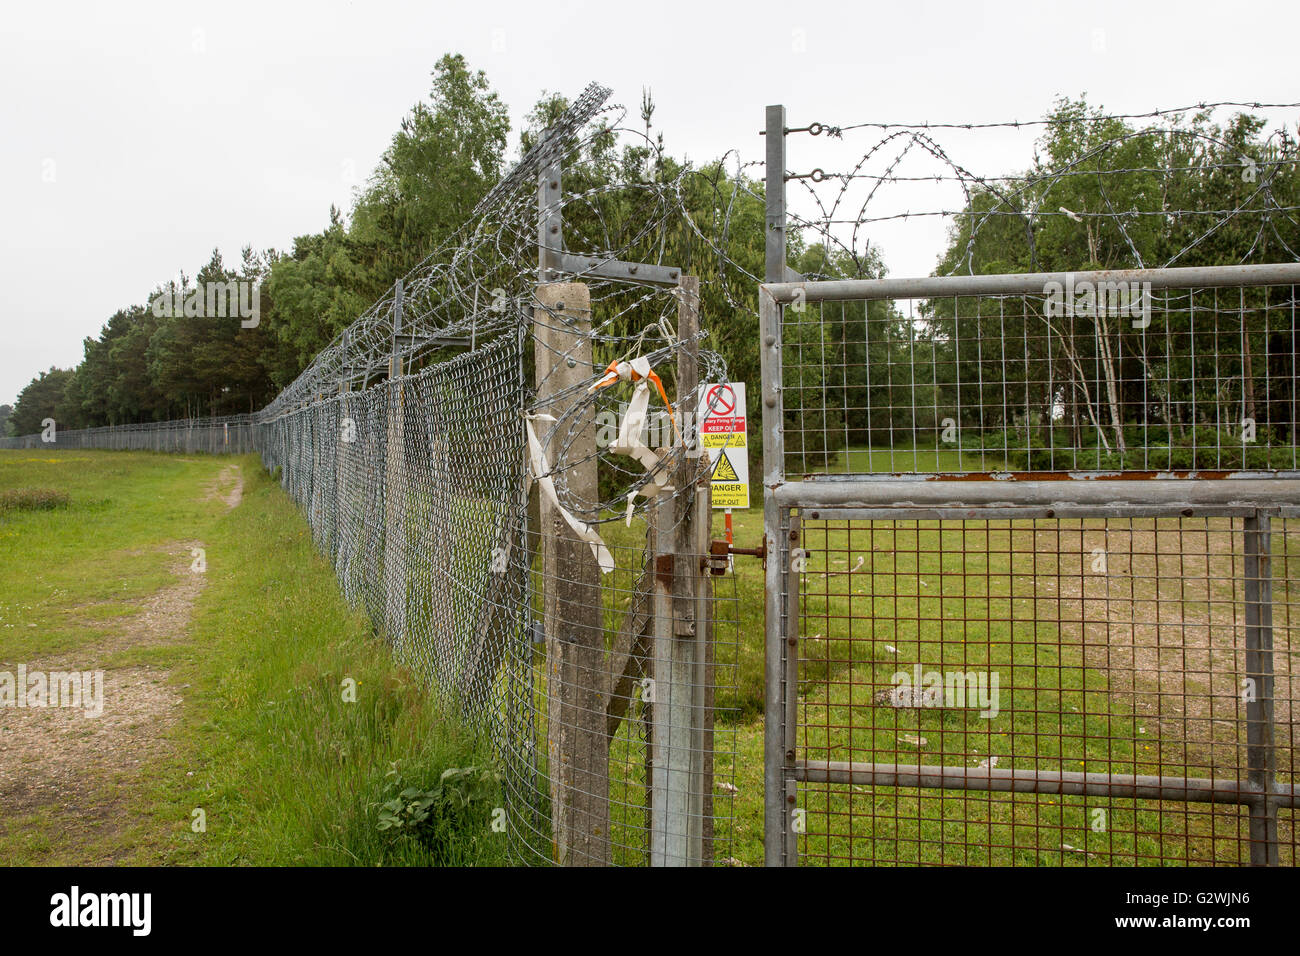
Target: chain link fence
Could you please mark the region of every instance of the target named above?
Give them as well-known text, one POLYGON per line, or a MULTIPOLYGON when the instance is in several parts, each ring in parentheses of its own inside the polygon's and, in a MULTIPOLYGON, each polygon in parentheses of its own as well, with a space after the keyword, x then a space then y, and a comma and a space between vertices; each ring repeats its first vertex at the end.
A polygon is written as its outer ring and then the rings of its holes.
POLYGON ((82 429, 59 429, 52 420, 44 432, 16 437, 0 437, 0 449, 95 449, 189 453, 242 454, 254 451, 253 419, 249 414, 223 417, 187 419, 82 429))

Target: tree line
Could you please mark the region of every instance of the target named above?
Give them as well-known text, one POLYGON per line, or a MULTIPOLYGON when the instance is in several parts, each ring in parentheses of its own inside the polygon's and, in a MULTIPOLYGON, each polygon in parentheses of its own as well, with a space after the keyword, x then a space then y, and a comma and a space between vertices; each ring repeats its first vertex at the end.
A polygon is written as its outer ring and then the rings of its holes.
POLYGON ((428 99, 416 104, 404 118, 372 175, 358 192, 348 217, 332 206, 324 230, 296 238, 290 251, 244 247, 238 264, 227 264, 218 251, 193 277, 183 275, 154 287, 144 302, 123 307, 111 315, 98 336, 84 339, 82 361, 74 368, 42 371, 23 389, 5 423, 10 434, 39 432, 43 418, 52 417, 65 429, 249 412, 260 408, 304 369, 314 355, 389 287, 465 221, 475 204, 502 174, 509 124, 507 110, 481 71, 472 71, 462 56, 449 54, 437 62, 428 99), (196 290, 231 282, 259 287, 257 324, 228 315, 188 314, 182 306, 196 290))
MULTIPOLYGON (((1250 290, 1228 310, 1209 308, 1215 300, 1164 299, 1155 330, 1106 314, 1056 314, 1036 298, 1013 309, 992 297, 924 301, 911 316, 889 302, 835 304, 786 317, 787 387, 809 395, 841 388, 847 399, 807 404, 786 436, 789 451, 829 457, 842 447, 930 442, 948 417, 962 429, 965 444, 1022 449, 1070 447, 1105 454, 1114 465, 1158 428, 1167 444, 1208 444, 1199 432, 1254 418, 1267 440, 1291 442, 1296 401, 1293 366, 1300 330, 1266 290, 1250 290)), ((85 347, 77 368, 43 371, 24 389, 6 421, 10 434, 35 433, 46 416, 70 428, 255 411, 298 375, 318 351, 465 222, 507 166, 508 111, 483 74, 449 53, 434 68, 429 96, 409 111, 347 216, 332 207, 324 230, 296 238, 290 252, 243 250, 239 264, 228 267, 217 251, 192 279, 184 276, 156 287, 145 303, 120 309, 85 347), (199 286, 219 282, 261 285, 257 325, 152 307, 161 297, 178 306, 199 286)), ((1242 113, 1217 126, 1204 111, 1154 128, 1103 115, 1083 102, 1062 99, 1051 113, 1024 169, 977 184, 952 227, 935 273, 992 274, 1292 260, 1300 244, 1297 142, 1285 129, 1268 136, 1263 119, 1242 113)), ((755 280, 763 274, 764 216, 762 183, 727 173, 721 160, 704 164, 689 175, 650 133, 654 106, 647 94, 640 107, 647 135, 630 146, 596 134, 564 159, 566 194, 590 197, 564 211, 570 248, 618 248, 635 261, 671 262, 700 277, 707 347, 722 353, 733 381, 759 381, 755 280), (637 192, 600 186, 679 182, 682 208, 647 231, 637 192)), ((804 275, 871 278, 887 274, 880 252, 840 248, 824 235, 790 235, 789 264, 804 275)), ((544 96, 527 116, 521 138, 524 151, 568 104, 559 96, 544 96)), ((614 339, 634 336, 647 319, 634 307, 604 330, 614 339)))

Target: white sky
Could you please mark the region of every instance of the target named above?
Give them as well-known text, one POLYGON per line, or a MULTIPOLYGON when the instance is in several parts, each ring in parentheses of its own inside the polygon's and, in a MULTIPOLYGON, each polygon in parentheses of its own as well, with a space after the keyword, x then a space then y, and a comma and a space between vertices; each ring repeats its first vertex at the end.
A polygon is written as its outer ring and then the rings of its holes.
MULTIPOLYGON (((703 162, 736 147, 748 159, 761 159, 764 105, 784 102, 791 126, 879 121, 977 122, 1041 118, 1056 94, 1080 94, 1113 112, 1138 112, 1209 100, 1300 101, 1294 58, 1300 7, 1293 1, 1146 3, 818 2, 511 3, 167 2, 9 4, 0 20, 0 344, 0 402, 9 402, 39 370, 78 363, 84 336, 95 336, 116 308, 142 301, 153 286, 183 269, 192 276, 217 246, 234 263, 243 244, 289 250, 293 237, 322 229, 331 203, 350 207, 349 168, 365 179, 409 106, 428 94, 430 71, 443 52, 461 52, 486 74, 511 110, 516 147, 519 123, 544 90, 574 95, 595 79, 635 112, 643 86, 651 88, 669 152, 703 162)), ((940 248, 942 223, 914 221, 874 233, 893 275, 928 273, 940 248)), ((1032 137, 952 135, 943 138, 966 166, 991 175, 1027 165, 1032 137)), ((836 171, 854 148, 804 136, 791 138, 790 169, 836 171)), ((899 208, 939 208, 948 194, 901 200, 899 208)))

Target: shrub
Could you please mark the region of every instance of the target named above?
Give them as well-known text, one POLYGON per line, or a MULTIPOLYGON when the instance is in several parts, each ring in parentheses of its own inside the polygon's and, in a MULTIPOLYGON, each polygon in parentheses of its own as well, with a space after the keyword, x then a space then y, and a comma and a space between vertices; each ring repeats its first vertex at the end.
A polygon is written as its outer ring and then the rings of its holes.
POLYGON ((395 764, 389 772, 382 800, 378 805, 378 829, 397 840, 412 839, 435 857, 436 865, 459 865, 476 856, 475 847, 490 830, 492 811, 500 802, 501 775, 494 770, 475 766, 443 769, 432 786, 411 783, 395 764))
POLYGON ((48 488, 18 488, 0 491, 0 514, 12 511, 42 511, 68 507, 72 501, 66 493, 48 488))

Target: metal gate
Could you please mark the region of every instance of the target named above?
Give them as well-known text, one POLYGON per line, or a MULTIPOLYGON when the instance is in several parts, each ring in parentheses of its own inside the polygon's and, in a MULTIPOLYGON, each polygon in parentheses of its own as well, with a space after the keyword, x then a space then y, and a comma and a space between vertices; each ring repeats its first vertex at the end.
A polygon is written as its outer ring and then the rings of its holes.
MULTIPOLYGON (((1300 474, 1295 356, 1300 345, 1299 264, 1103 272, 807 282, 770 281, 760 288, 766 586, 765 854, 767 865, 818 863, 1052 865, 1295 863, 1291 590, 1300 582, 1300 474), (1133 347, 1118 360, 1109 329, 1131 321, 1133 347), (1091 302, 1083 336, 1065 313, 1091 302)), ((769 192, 769 230, 784 213, 769 192)))

